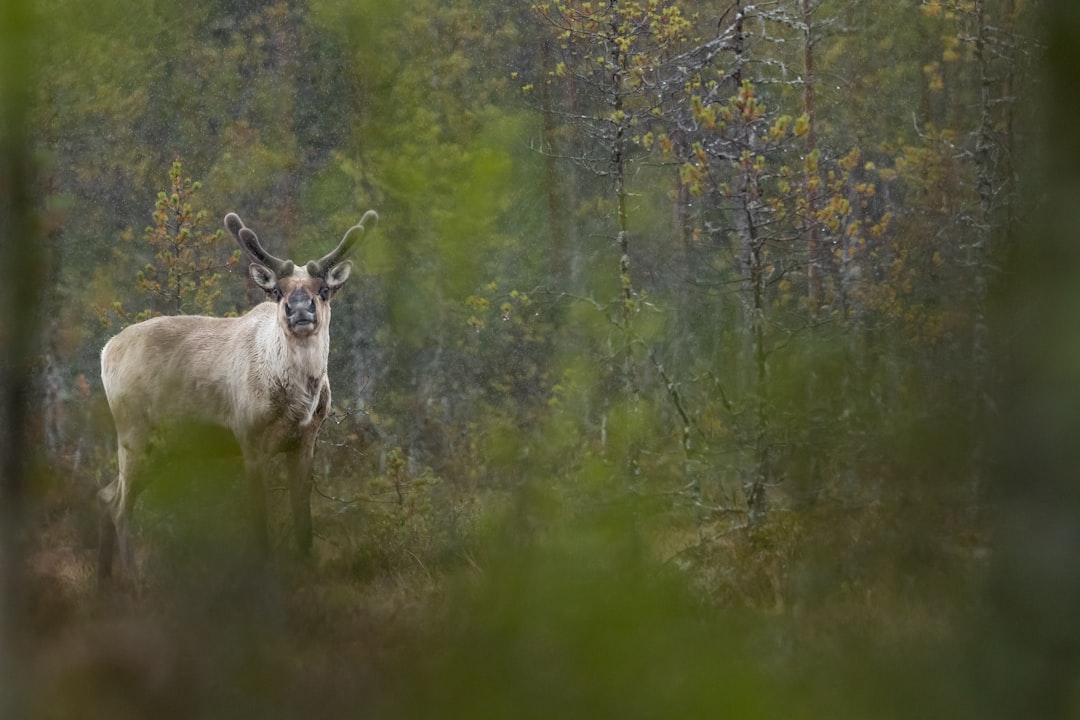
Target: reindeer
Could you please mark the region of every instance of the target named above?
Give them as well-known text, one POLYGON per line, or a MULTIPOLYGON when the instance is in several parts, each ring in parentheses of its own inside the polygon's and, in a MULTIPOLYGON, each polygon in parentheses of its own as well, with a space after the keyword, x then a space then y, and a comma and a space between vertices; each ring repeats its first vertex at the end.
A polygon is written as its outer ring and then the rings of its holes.
POLYGON ((165 316, 134 324, 113 337, 102 349, 102 379, 118 437, 118 477, 98 493, 103 506, 98 573, 102 581, 111 576, 114 551, 118 550, 123 575, 134 576, 135 562, 130 526, 135 499, 151 480, 144 471, 163 430, 190 423, 209 424, 230 430, 241 448, 256 545, 264 552, 268 547, 263 479, 271 459, 281 453, 285 454, 295 537, 300 552, 308 554, 312 540, 310 501, 312 464, 317 434, 330 409, 331 395, 327 372, 329 346, 330 300, 350 275, 351 262, 345 259, 369 220, 378 220, 374 211, 368 211, 328 255, 300 266, 271 255, 234 212, 223 220, 250 259, 249 276, 268 298, 241 317, 165 316))

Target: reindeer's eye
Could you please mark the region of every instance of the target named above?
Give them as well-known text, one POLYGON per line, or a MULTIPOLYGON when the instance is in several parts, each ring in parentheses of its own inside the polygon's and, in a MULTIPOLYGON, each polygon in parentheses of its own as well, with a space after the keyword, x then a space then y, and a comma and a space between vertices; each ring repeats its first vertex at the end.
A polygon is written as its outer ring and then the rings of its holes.
POLYGON ((269 293, 273 298, 275 302, 281 301, 283 297, 283 293, 280 287, 275 286, 269 293))
POLYGON ((320 298, 324 301, 328 301, 330 296, 330 289, 327 283, 323 282, 319 290, 318 294, 320 298))

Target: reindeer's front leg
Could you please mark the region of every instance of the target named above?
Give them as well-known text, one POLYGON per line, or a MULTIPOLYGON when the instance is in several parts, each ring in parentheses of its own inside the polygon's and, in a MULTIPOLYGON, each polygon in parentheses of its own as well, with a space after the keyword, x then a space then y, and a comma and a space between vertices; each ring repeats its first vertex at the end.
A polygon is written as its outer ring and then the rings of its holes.
POLYGON ((310 497, 313 486, 313 461, 317 438, 321 425, 330 411, 331 395, 329 386, 324 379, 319 394, 319 399, 310 423, 304 430, 297 444, 287 450, 288 478, 295 536, 298 549, 301 554, 307 555, 311 550, 313 532, 310 505, 310 497))
POLYGON ((263 476, 266 470, 267 465, 265 452, 260 443, 247 442, 242 442, 242 450, 246 482, 248 487, 250 517, 254 542, 258 551, 264 553, 268 551, 269 545, 267 525, 267 506, 263 476))
POLYGON ((310 498, 312 487, 313 456, 317 432, 312 431, 305 434, 297 446, 287 452, 288 480, 295 537, 298 550, 305 555, 310 552, 313 533, 310 506, 310 498))

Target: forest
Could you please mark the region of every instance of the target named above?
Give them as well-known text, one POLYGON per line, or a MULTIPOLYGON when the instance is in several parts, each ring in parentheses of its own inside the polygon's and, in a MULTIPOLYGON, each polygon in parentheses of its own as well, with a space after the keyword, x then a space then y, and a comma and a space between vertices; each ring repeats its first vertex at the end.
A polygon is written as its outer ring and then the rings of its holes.
POLYGON ((197 4, 2 0, 0 29, 0 718, 343 717, 1080 717, 1080 442, 1080 249, 1074 241, 1080 171, 1074 68, 1080 67, 1080 10, 1069 0, 216 0, 197 4), (334 402, 314 455, 314 552, 295 554, 284 483, 268 477, 271 559, 252 562, 241 464, 231 443, 207 436, 156 466, 134 517, 139 576, 130 587, 97 586, 98 489, 117 477, 117 441, 99 370, 102 345, 125 326, 159 315, 241 316, 264 298, 221 220, 236 211, 271 250, 300 261, 321 256, 370 208, 380 215, 353 252, 351 280, 334 298, 329 372, 334 402))

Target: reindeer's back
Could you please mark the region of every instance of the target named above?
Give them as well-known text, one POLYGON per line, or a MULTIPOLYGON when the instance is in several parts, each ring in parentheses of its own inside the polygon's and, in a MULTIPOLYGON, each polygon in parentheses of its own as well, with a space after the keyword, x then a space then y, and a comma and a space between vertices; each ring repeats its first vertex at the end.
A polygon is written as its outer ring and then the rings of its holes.
POLYGON ((128 327, 112 338, 103 348, 101 357, 102 381, 117 426, 129 422, 212 419, 218 422, 226 421, 235 401, 233 388, 237 385, 230 376, 236 365, 234 356, 251 346, 256 327, 249 315, 242 318, 215 318, 200 316, 171 316, 154 318, 128 327))

